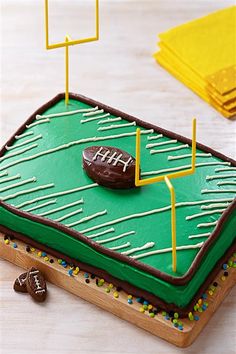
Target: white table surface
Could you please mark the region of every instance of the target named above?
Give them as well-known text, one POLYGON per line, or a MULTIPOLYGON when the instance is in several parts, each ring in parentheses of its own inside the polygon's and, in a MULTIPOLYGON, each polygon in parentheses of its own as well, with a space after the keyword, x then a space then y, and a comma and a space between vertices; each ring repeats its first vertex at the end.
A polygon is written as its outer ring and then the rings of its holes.
MULTIPOLYGON (((225 119, 217 112, 157 65, 151 56, 156 49, 157 34, 174 26, 224 7, 234 4, 234 0, 183 0, 123 1, 101 1, 101 38, 99 42, 86 44, 71 48, 71 75, 70 90, 103 102, 148 121, 187 136, 191 136, 191 120, 193 116, 198 117, 198 141, 208 145, 231 157, 235 157, 236 143, 235 144, 236 122, 225 119)), ((44 304, 36 304, 26 296, 16 294, 12 289, 13 282, 22 270, 0 259, 0 354, 55 353, 59 354, 122 353, 143 354, 180 353, 235 353, 236 343, 236 308, 235 304, 236 288, 229 295, 195 343, 189 348, 181 350, 52 285, 48 284, 49 292, 48 301, 44 304)), ((44 50, 43 13, 43 1, 15 0, 1 0, 1 7, 1 101, 0 140, 2 144, 31 113, 59 92, 64 91, 64 49, 49 51, 44 50)), ((80 36, 80 29, 91 29, 88 2, 72 0, 56 0, 54 9, 55 21, 54 31, 58 39, 67 31, 73 37, 80 36)))

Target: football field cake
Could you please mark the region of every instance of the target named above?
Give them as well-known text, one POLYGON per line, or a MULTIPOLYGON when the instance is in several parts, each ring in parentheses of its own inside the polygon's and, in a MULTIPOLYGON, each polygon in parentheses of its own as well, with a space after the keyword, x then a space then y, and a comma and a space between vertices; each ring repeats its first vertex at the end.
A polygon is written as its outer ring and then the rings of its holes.
POLYGON ((172 269, 171 217, 170 195, 164 181, 141 187, 134 187, 136 129, 141 128, 141 162, 140 175, 142 179, 184 170, 191 167, 191 140, 150 124, 98 102, 76 94, 70 94, 69 106, 65 105, 64 94, 59 94, 35 112, 3 147, 0 153, 0 230, 54 255, 108 280, 130 293, 144 298, 166 311, 176 311, 183 316, 189 312, 198 296, 202 293, 214 278, 224 260, 229 258, 235 250, 236 224, 236 162, 206 146, 197 143, 195 174, 172 180, 176 195, 176 215, 177 269, 175 273, 172 269))

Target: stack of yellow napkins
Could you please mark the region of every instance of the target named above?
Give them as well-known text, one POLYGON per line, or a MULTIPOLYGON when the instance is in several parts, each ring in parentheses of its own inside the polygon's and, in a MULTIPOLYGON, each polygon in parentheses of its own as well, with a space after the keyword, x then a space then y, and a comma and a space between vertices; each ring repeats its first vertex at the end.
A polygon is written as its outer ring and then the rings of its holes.
POLYGON ((204 17, 179 26, 159 35, 160 39, 159 45, 160 51, 154 54, 157 62, 201 97, 213 106, 226 117, 233 117, 236 113, 236 5, 208 15, 204 17))

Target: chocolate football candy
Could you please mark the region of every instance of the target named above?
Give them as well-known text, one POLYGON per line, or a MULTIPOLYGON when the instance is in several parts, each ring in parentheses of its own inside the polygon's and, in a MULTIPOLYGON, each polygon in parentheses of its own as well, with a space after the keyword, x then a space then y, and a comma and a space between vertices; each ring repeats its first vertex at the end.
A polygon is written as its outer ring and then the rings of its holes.
POLYGON ((26 280, 27 276, 27 272, 20 274, 20 276, 15 280, 14 285, 13 287, 16 292, 18 292, 27 293, 26 280))
POLYGON ((83 167, 90 178, 99 184, 107 187, 115 189, 130 188, 135 187, 135 159, 127 152, 115 147, 105 146, 91 146, 83 150, 83 167))
POLYGON ((26 284, 28 293, 38 302, 42 302, 46 299, 47 291, 46 283, 44 278, 41 272, 37 269, 33 267, 28 271, 27 275, 26 284))

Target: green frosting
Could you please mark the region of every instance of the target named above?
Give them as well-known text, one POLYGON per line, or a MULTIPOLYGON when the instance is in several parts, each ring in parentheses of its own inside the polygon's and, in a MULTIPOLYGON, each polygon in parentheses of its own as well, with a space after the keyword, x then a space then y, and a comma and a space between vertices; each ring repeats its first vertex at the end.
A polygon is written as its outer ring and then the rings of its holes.
POLYGON ((4 208, 0 208, 0 223, 11 229, 24 234, 37 241, 80 261, 102 269, 108 271, 112 275, 122 280, 130 282, 131 284, 148 291, 159 297, 168 303, 173 303, 180 307, 184 307, 189 303, 212 269, 213 269, 217 259, 221 257, 229 247, 235 237, 231 236, 235 234, 235 227, 236 209, 224 226, 219 238, 212 246, 210 250, 203 260, 200 266, 190 282, 183 286, 176 286, 162 280, 136 268, 100 253, 88 245, 56 229, 18 216, 11 213, 4 208))
MULTIPOLYGON (((38 180, 33 183, 16 187, 1 193, 2 198, 15 193, 54 182, 55 187, 7 199, 7 203, 15 206, 35 198, 87 185, 93 183, 82 169, 82 152, 84 148, 93 145, 115 146, 135 156, 135 136, 76 144, 63 148, 58 151, 25 161, 20 162, 20 159, 84 138, 113 136, 119 134, 135 132, 136 126, 124 127, 102 131, 97 127, 128 123, 123 119, 114 123, 100 124, 96 120, 82 124, 79 120, 87 118, 80 113, 74 115, 51 118, 49 123, 39 124, 27 130, 34 131, 33 135, 15 141, 14 146, 41 133, 43 137, 36 141, 37 147, 18 155, 5 159, 0 166, 2 172, 5 165, 10 177, 20 173, 22 181, 35 176, 38 180), (11 166, 14 161, 18 162, 11 166)), ((235 235, 235 211, 231 216, 218 238, 202 261, 191 281, 183 286, 174 286, 145 272, 100 253, 91 247, 55 229, 18 216, 0 208, 0 224, 22 233, 73 258, 105 270, 109 270, 110 274, 120 279, 125 280, 158 296, 165 301, 183 307, 187 305, 219 259, 233 242, 235 235)), ((149 186, 127 190, 111 190, 101 186, 56 197, 57 203, 32 211, 35 215, 73 202, 83 197, 85 203, 46 216, 53 220, 82 207, 84 212, 65 219, 60 223, 67 224, 107 209, 107 214, 82 223, 72 228, 78 231, 82 231, 91 227, 97 227, 94 231, 86 232, 85 236, 104 231, 112 226, 98 226, 126 216, 162 208, 170 204, 169 192, 164 182, 160 182, 149 186)), ((152 250, 171 247, 170 210, 158 213, 154 213, 144 217, 133 217, 128 220, 113 223, 114 232, 94 239, 95 241, 115 236, 134 230, 135 234, 104 244, 108 248, 121 245, 129 241, 132 248, 141 246, 150 241, 156 242, 152 250)), ((209 200, 229 199, 235 197, 233 192, 201 194, 202 189, 229 189, 217 185, 218 180, 206 180, 206 175, 216 175, 215 169, 223 166, 219 157, 197 157, 197 163, 216 162, 220 164, 197 167, 195 175, 173 180, 177 202, 191 202, 209 200)), ((177 246, 196 244, 206 240, 206 237, 189 240, 188 236, 213 231, 214 227, 197 228, 197 224, 213 222, 219 219, 219 213, 203 216, 186 221, 186 216, 203 212, 200 205, 177 207, 177 246)), ((141 136, 141 162, 142 172, 161 170, 191 164, 191 158, 169 161, 167 156, 174 155, 191 154, 190 148, 150 155, 150 149, 146 148, 147 144, 172 140, 165 136, 157 140, 148 140, 146 136, 155 136, 159 131, 141 136)), ((177 273, 172 273, 171 252, 140 258, 141 262, 172 276, 177 277, 183 276, 189 269, 199 250, 199 249, 177 251, 177 273)), ((43 114, 48 114, 91 107, 72 98, 67 109, 62 99, 43 114)), ((49 198, 20 208, 23 210, 55 198, 49 198)), ((160 149, 183 145, 180 141, 170 145, 155 147, 153 149, 160 149)), ((6 152, 4 156, 23 148, 25 146, 6 152)), ((17 180, 0 185, 7 186, 19 181, 17 180)), ((205 153, 199 149, 197 153, 205 153)), ((134 253, 139 254, 148 250, 134 253)), ((127 250, 123 249, 116 252, 127 250)))

